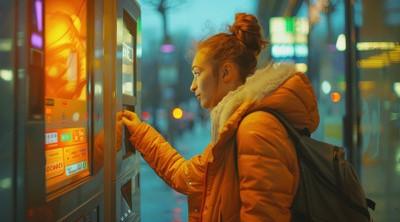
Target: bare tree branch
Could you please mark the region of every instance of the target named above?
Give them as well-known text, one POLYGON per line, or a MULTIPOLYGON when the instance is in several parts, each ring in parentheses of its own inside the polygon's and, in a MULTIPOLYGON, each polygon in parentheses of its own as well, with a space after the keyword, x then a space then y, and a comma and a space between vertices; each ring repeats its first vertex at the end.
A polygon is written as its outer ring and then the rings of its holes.
POLYGON ((163 10, 165 11, 170 9, 174 9, 179 7, 187 3, 187 0, 143 0, 143 4, 145 5, 149 5, 150 6, 158 11, 163 10))

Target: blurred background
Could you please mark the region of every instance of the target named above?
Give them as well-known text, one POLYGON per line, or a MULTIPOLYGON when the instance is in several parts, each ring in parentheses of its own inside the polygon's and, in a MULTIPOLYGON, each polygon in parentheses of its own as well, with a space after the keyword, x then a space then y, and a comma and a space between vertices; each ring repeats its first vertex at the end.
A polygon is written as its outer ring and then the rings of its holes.
MULTIPOLYGON (((357 0, 353 1, 335 0, 148 0, 139 0, 142 11, 141 31, 142 55, 141 71, 142 109, 141 117, 160 131, 186 159, 200 153, 210 140, 208 114, 202 110, 189 89, 192 78, 191 71, 194 43, 208 36, 223 31, 233 22, 235 13, 244 12, 256 15, 263 27, 265 36, 270 40, 270 47, 263 52, 258 65, 262 66, 272 60, 277 62, 288 61, 295 63, 298 70, 306 73, 312 82, 318 99, 321 120, 318 130, 313 134, 314 138, 320 139, 346 148, 347 154, 359 174, 368 196, 377 202, 377 210, 373 213, 375 221, 400 221, 400 68, 400 0, 357 0)), ((141 166, 142 176, 141 180, 142 186, 142 222, 187 221, 186 197, 170 189, 142 160, 141 166)))

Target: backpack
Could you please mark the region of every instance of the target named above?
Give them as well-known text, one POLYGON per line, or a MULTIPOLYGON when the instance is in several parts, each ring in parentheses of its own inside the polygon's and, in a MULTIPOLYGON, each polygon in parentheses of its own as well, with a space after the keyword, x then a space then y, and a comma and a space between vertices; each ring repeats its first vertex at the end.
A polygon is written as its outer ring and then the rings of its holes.
POLYGON ((270 109, 264 109, 258 111, 264 111, 272 114, 283 124, 292 140, 296 150, 300 172, 300 178, 298 188, 294 198, 291 210, 292 216, 292 222, 367 222, 372 221, 368 208, 375 209, 375 202, 366 198, 362 187, 352 166, 344 157, 344 149, 336 146, 312 139, 306 129, 301 132, 297 130, 279 113, 270 109))

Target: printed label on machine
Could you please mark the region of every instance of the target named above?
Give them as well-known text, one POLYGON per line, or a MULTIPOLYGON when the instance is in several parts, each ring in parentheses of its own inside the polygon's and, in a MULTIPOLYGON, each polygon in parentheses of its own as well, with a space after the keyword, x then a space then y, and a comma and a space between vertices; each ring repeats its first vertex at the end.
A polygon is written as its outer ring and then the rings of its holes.
POLYGON ((63 149, 61 148, 57 149, 46 150, 46 177, 48 178, 52 178, 60 175, 64 173, 64 166, 63 149))
POLYGON ((66 168, 65 171, 67 176, 69 176, 79 172, 87 168, 87 161, 88 157, 86 144, 82 144, 84 145, 80 145, 72 146, 64 148, 64 155, 66 168))
POLYGON ((66 167, 66 175, 69 176, 78 172, 82 171, 82 170, 86 169, 87 164, 86 161, 84 161, 70 165, 66 167))

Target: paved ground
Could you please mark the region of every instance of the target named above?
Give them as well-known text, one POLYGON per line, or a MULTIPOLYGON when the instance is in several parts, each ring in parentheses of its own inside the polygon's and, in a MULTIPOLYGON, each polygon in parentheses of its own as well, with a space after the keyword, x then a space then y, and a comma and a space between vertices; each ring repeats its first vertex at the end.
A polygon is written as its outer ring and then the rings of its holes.
MULTIPOLYGON (((141 222, 186 222, 188 219, 186 196, 178 193, 171 189, 164 181, 160 179, 143 159, 141 165, 141 222)), ((175 148, 187 159, 197 154, 201 153, 208 143, 210 139, 209 132, 209 124, 203 125, 199 123, 195 125, 192 131, 185 132, 181 137, 176 139, 176 143, 175 148)))

